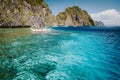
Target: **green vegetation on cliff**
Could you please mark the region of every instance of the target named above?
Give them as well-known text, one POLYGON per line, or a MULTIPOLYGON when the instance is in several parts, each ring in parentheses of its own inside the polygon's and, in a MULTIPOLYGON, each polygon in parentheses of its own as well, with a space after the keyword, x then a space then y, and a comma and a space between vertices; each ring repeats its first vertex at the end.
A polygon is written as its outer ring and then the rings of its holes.
POLYGON ((89 15, 87 12, 88 11, 83 10, 77 6, 70 7, 66 8, 64 12, 60 12, 55 18, 54 14, 53 16, 52 13, 48 6, 45 2, 44 0, 0 0, 0 26, 35 26, 39 27, 52 26, 56 25, 61 26, 95 26, 95 22, 93 20, 89 15))
POLYGON ((35 6, 38 5, 39 5, 45 0, 26 0, 27 2, 28 3, 35 6))
POLYGON ((52 21, 54 17, 52 14, 52 13, 48 6, 44 1, 45 0, 0 0, 0 26, 21 26, 19 25, 24 26, 33 26, 42 27, 50 25, 54 25, 53 24, 54 21, 52 21))
POLYGON ((66 8, 64 12, 60 12, 57 16, 58 25, 61 26, 59 25, 72 26, 95 26, 95 24, 93 20, 89 15, 87 12, 88 11, 83 10, 77 6, 72 6, 74 7, 68 7, 67 10, 66 8))

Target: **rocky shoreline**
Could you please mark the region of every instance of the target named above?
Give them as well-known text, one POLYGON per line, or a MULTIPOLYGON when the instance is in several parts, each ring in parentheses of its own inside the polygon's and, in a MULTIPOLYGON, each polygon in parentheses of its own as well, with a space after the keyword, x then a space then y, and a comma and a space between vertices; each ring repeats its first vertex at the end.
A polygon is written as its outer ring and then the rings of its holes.
POLYGON ((6 26, 2 25, 4 26, 0 26, 0 28, 30 28, 32 26, 21 26, 23 25, 17 26, 6 26))

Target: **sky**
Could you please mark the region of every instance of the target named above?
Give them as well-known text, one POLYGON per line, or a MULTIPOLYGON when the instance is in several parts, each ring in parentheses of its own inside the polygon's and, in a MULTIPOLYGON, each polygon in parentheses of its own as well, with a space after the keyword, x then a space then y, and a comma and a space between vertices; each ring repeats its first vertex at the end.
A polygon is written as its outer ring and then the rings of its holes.
POLYGON ((105 23, 103 24, 110 26, 108 25, 114 26, 112 25, 116 26, 120 26, 120 0, 45 0, 46 2, 49 6, 49 7, 54 15, 56 15, 60 12, 64 11, 67 7, 74 6, 78 6, 84 10, 85 10, 90 14, 93 19, 97 21, 101 21, 105 23))

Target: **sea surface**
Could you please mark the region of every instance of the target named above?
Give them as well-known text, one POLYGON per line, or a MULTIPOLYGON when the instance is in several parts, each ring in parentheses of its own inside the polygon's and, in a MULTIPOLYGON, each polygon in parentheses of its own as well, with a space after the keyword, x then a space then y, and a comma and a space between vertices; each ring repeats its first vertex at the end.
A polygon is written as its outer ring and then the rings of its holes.
POLYGON ((120 80, 120 31, 117 29, 103 30, 99 29, 95 30, 86 29, 82 30, 74 28, 74 30, 70 28, 65 29, 67 28, 61 27, 63 28, 54 28, 50 30, 52 31, 46 32, 33 32, 28 28, 4 29, 0 29, 0 80, 120 80))

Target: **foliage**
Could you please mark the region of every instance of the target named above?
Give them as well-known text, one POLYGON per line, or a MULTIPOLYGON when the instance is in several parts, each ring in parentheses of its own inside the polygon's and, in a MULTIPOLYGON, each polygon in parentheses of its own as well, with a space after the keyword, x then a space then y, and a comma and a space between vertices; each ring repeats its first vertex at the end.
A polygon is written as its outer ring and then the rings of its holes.
POLYGON ((25 17, 22 17, 21 20, 22 25, 25 25, 27 21, 26 21, 25 17))
POLYGON ((45 0, 26 0, 27 2, 28 3, 35 6, 40 4, 45 0))

